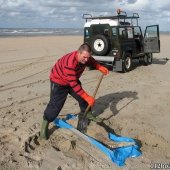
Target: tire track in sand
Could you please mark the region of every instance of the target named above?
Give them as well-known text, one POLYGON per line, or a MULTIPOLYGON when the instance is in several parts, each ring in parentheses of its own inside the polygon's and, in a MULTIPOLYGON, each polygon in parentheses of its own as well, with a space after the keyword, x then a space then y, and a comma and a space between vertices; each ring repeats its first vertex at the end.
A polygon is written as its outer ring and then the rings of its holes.
MULTIPOLYGON (((18 82, 29 78, 39 74, 44 73, 50 70, 52 68, 50 67, 47 68, 42 70, 38 72, 27 76, 13 81, 2 85, 0 85, 0 88, 4 88, 2 87, 4 87, 12 84, 18 82)), ((0 89, 0 90, 1 91, 3 90, 0 89)))

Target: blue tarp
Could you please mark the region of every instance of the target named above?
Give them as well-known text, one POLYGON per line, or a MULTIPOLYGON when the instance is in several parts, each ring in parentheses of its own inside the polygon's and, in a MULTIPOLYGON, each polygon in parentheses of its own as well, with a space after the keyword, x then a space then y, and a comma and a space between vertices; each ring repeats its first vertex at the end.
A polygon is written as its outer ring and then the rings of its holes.
MULTIPOLYGON (((126 137, 123 137, 117 136, 111 133, 109 133, 108 136, 109 139, 115 142, 134 142, 135 144, 136 145, 129 146, 125 146, 117 148, 111 149, 108 148, 93 138, 89 136, 86 135, 91 144, 95 145, 98 148, 103 152, 115 163, 119 166, 124 166, 125 164, 126 159, 129 157, 137 157, 141 155, 142 154, 140 150, 139 151, 139 147, 134 139, 126 137)), ((56 118, 54 122, 55 125, 61 128, 68 128, 66 129, 74 128, 74 127, 66 122, 66 120, 77 118, 77 117, 71 114, 68 114, 66 118, 67 119, 60 119, 56 118)))

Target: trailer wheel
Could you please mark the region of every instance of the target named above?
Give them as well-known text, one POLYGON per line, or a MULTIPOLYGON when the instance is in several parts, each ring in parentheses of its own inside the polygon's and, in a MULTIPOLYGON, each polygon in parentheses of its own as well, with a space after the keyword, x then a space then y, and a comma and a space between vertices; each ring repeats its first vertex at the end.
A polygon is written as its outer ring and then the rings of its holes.
POLYGON ((93 53, 100 56, 105 55, 108 53, 110 46, 110 45, 109 41, 107 37, 103 35, 96 35, 92 41, 92 49, 93 53))

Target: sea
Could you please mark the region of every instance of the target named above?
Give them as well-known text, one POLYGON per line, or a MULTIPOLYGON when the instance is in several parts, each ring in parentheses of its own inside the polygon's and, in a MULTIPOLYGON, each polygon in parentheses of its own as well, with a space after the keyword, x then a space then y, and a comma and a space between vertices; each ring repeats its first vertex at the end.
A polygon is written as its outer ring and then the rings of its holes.
MULTIPOLYGON (((83 28, 0 28, 0 38, 3 37, 14 37, 29 36, 27 37, 36 36, 60 36, 75 35, 83 35, 84 31, 83 32, 83 28)), ((170 34, 170 32, 162 32, 161 30, 160 34, 170 34)))
POLYGON ((83 35, 83 29, 81 28, 0 28, 0 37, 16 37, 25 36, 23 37, 28 36, 53 36, 57 35, 55 36, 73 35, 83 35))

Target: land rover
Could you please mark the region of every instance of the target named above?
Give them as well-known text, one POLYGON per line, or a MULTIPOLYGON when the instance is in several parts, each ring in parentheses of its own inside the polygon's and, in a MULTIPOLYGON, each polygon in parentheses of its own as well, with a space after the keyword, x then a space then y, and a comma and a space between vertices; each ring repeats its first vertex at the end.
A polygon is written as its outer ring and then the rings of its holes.
POLYGON ((153 53, 159 53, 160 51, 159 27, 159 25, 155 25, 147 26, 143 34, 142 30, 138 23, 139 16, 138 13, 133 13, 132 16, 128 16, 125 11, 117 10, 117 15, 109 16, 102 16, 94 17, 89 14, 83 14, 83 17, 86 21, 84 27, 84 43, 88 43, 92 49, 92 54, 95 59, 101 63, 111 65, 114 71, 129 72, 132 68, 133 62, 132 62, 135 58, 141 63, 145 65, 150 65, 152 62, 153 53))

